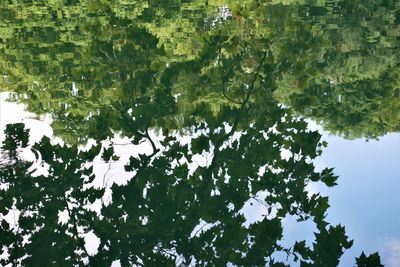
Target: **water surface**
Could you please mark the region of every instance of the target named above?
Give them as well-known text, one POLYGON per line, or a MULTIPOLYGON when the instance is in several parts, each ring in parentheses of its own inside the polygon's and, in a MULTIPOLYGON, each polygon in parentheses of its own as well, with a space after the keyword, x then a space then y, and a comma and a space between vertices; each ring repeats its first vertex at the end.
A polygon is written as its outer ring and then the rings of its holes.
POLYGON ((0 90, 8 102, 1 101, 2 150, 0 175, 1 265, 14 266, 56 265, 61 266, 165 266, 339 266, 380 266, 380 261, 394 267, 399 234, 394 225, 399 219, 391 202, 399 184, 397 180, 399 157, 398 131, 400 127, 399 30, 400 6, 394 1, 343 2, 339 1, 209 1, 139 1, 87 2, 79 1, 24 2, 16 1, 2 4, 0 15, 0 62, 3 79, 0 90), (369 144, 385 144, 389 167, 372 156, 369 144), (377 191, 356 208, 361 212, 348 215, 354 210, 353 201, 373 192, 377 191), (368 170, 379 172, 385 187, 377 187, 368 170), (372 239, 392 246, 392 250, 365 242, 367 235, 372 239), (357 232, 358 225, 361 217, 366 227, 357 232), (386 230, 374 226, 388 221, 386 230), (318 126, 309 126, 309 120, 316 122, 318 126), (363 155, 354 151, 366 148, 363 155), (370 218, 371 206, 376 210, 370 218))

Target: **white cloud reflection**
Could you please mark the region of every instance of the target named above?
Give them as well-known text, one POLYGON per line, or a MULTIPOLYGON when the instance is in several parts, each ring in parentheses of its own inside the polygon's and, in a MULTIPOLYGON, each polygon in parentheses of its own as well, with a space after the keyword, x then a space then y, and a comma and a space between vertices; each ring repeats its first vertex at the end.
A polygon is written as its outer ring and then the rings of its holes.
POLYGON ((390 267, 399 267, 400 265, 400 238, 388 238, 384 243, 384 245, 382 249, 382 256, 381 260, 385 266, 390 267))

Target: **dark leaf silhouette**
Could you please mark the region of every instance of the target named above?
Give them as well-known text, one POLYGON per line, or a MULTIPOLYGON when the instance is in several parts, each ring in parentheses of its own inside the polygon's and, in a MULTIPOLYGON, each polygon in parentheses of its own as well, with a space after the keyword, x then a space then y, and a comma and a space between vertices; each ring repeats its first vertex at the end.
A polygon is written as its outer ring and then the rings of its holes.
POLYGON ((368 257, 362 252, 361 254, 356 260, 357 267, 381 267, 385 266, 381 264, 381 262, 379 254, 377 252, 369 255, 368 257))

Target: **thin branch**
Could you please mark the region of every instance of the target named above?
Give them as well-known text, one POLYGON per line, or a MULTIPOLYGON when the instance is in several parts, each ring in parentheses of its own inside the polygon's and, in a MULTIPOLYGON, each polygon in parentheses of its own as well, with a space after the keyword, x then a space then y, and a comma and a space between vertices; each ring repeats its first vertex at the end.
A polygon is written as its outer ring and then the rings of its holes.
POLYGON ((204 224, 204 225, 200 227, 201 228, 197 230, 194 235, 195 236, 206 226, 208 225, 206 224, 204 224))
POLYGON ((214 156, 210 165, 210 166, 205 174, 205 176, 211 179, 212 171, 214 169, 219 153, 219 149, 222 144, 231 136, 233 135, 236 130, 243 113, 244 108, 245 109, 246 105, 248 102, 252 93, 253 93, 254 85, 266 57, 267 53, 265 52, 257 69, 253 79, 252 80, 248 89, 248 91, 244 100, 241 104, 241 106, 230 131, 221 138, 215 145, 214 150, 213 152, 214 156))
POLYGON ((148 157, 150 158, 160 151, 156 146, 154 142, 151 138, 148 132, 148 130, 146 130, 145 136, 149 141, 151 144, 153 151, 153 153, 148 157))
POLYGON ((132 143, 131 142, 127 143, 118 143, 112 142, 111 141, 112 145, 121 146, 125 146, 132 145, 132 143))
POLYGON ((254 89, 254 85, 256 80, 258 76, 262 66, 263 66, 264 60, 266 59, 267 53, 268 52, 265 52, 261 61, 258 67, 257 68, 256 72, 253 79, 250 84, 248 92, 246 99, 246 101, 248 100, 254 89))
POLYGON ((254 197, 250 197, 255 200, 259 203, 267 208, 271 208, 270 207, 265 201, 260 200, 257 196, 252 196, 254 197))
POLYGON ((221 47, 220 45, 218 52, 218 65, 220 70, 221 76, 221 83, 223 95, 230 101, 236 104, 242 104, 242 102, 235 100, 229 96, 228 95, 226 91, 226 83, 225 81, 226 77, 231 71, 236 64, 236 62, 232 64, 226 72, 222 69, 221 60, 221 47))
POLYGON ((105 186, 106 181, 106 177, 109 172, 111 168, 112 159, 111 161, 111 158, 108 165, 108 168, 103 177, 102 188, 106 187, 105 186))

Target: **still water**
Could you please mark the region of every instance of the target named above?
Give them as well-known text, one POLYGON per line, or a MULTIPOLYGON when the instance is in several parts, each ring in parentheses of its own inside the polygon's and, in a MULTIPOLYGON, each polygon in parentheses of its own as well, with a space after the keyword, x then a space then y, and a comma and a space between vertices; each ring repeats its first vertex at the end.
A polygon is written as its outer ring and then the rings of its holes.
POLYGON ((0 10, 1 115, 0 202, 0 264, 6 266, 360 266, 399 266, 400 243, 398 198, 399 176, 400 82, 399 62, 400 4, 395 1, 254 1, 39 1, 35 2, 15 0, 2 3, 0 10))

